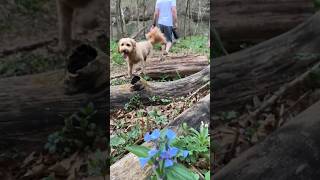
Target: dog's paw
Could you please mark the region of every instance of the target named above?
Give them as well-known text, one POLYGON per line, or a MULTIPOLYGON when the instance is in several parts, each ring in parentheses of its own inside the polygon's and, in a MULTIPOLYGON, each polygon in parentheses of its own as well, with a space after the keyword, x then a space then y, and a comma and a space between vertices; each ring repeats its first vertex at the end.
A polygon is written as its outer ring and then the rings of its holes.
POLYGON ((163 55, 160 56, 160 61, 164 61, 165 60, 165 56, 163 55))
POLYGON ((127 75, 124 77, 128 79, 132 78, 132 75, 127 75))

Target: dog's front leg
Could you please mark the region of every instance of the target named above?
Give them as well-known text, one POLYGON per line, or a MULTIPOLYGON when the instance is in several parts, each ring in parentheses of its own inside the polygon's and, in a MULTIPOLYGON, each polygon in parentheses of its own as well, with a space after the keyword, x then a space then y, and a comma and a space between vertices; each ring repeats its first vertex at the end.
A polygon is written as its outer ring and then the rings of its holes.
POLYGON ((128 63, 128 76, 129 78, 132 77, 132 72, 133 64, 129 62, 128 63))
POLYGON ((145 71, 146 61, 147 57, 143 59, 142 62, 142 72, 145 76, 145 71))

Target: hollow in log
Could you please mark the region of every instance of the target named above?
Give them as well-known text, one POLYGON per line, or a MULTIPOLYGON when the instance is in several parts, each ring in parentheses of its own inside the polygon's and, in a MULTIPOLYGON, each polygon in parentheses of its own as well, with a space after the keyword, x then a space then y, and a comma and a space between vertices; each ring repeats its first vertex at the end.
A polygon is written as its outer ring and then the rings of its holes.
POLYGON ((208 66, 199 72, 187 77, 178 80, 167 82, 162 82, 150 83, 152 82, 146 84, 144 89, 139 91, 132 91, 131 87, 132 86, 128 84, 116 86, 111 86, 110 91, 110 99, 111 109, 122 108, 128 101, 129 103, 130 98, 136 95, 140 96, 142 101, 146 101, 150 97, 154 96, 171 97, 179 97, 187 95, 192 92, 196 90, 205 84, 210 81, 210 66, 208 66))

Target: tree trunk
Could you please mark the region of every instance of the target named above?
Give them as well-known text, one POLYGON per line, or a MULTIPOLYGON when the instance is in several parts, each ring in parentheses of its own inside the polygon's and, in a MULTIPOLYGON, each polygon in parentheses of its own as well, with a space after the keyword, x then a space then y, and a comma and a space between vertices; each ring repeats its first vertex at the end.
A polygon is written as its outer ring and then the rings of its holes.
POLYGON ((291 180, 318 179, 320 176, 319 166, 320 166, 319 154, 320 144, 320 110, 320 101, 315 104, 300 114, 278 130, 269 136, 262 142, 258 144, 246 151, 237 158, 232 160, 232 161, 214 175, 213 179, 234 180, 246 180, 251 179, 268 180, 272 179, 283 180, 291 180))
MULTIPOLYGON (((143 14, 143 27, 147 26, 145 25, 146 13, 146 0, 143 0, 143 9, 144 7, 143 14)), ((146 34, 145 28, 144 30, 144 34, 146 34)))
POLYGON ((115 15, 116 19, 117 31, 117 39, 121 39, 121 35, 122 35, 121 33, 120 16, 119 17, 120 13, 119 15, 120 11, 119 7, 120 5, 120 1, 122 0, 117 0, 116 3, 116 17, 115 15))
POLYGON ((235 46, 240 47, 238 46, 244 42, 253 43, 261 42, 285 32, 291 29, 311 16, 314 11, 312 1, 306 0, 284 0, 280 1, 276 0, 268 0, 264 1, 260 0, 216 0, 213 4, 213 22, 223 41, 228 43, 227 49, 229 50, 235 46))
MULTIPOLYGON (((112 180, 140 180, 145 178, 151 174, 151 167, 146 166, 143 170, 139 163, 138 157, 131 153, 130 153, 115 163, 110 167, 110 173, 111 171, 110 178, 112 180)), ((185 111, 172 121, 167 127, 174 129, 172 130, 177 130, 179 126, 183 123, 187 123, 187 125, 197 129, 200 127, 201 121, 205 123, 209 123, 210 109, 210 94, 209 94, 198 102, 198 103, 193 106, 185 111)), ((150 144, 145 144, 146 146, 150 146, 150 144)))
POLYGON ((138 91, 133 91, 130 89, 130 85, 111 86, 110 93, 110 104, 112 104, 111 110, 122 107, 135 95, 139 95, 144 102, 148 100, 148 97, 156 96, 171 97, 179 97, 187 95, 192 92, 196 90, 205 84, 210 81, 210 65, 205 68, 197 73, 187 77, 175 81, 167 82, 149 83, 144 90, 138 91))
MULTIPOLYGON (((208 58, 205 56, 199 56, 189 55, 187 56, 168 57, 165 61, 159 61, 159 58, 153 58, 147 61, 145 72, 146 75, 154 80, 158 80, 164 77, 169 78, 176 78, 183 77, 191 75, 200 71, 209 65, 208 58)), ((124 73, 110 78, 112 79, 125 76, 127 73, 127 72, 124 73)), ((140 65, 139 67, 137 64, 136 69, 137 70, 136 74, 139 74, 141 71, 140 65)))
POLYGON ((128 32, 126 26, 126 22, 122 8, 120 8, 120 13, 121 11, 120 16, 121 20, 121 24, 123 28, 122 27, 123 31, 123 36, 126 37, 128 32))
POLYGON ((184 18, 184 29, 183 27, 184 31, 184 38, 187 36, 186 31, 186 26, 187 20, 186 22, 188 15, 188 11, 190 0, 187 0, 186 5, 185 15, 184 18))
MULTIPOLYGON (((140 12, 139 14, 140 10, 139 5, 139 0, 137 0, 136 5, 136 18, 137 16, 136 21, 137 21, 136 24, 137 29, 139 29, 139 23, 140 19, 139 21, 140 12)), ((135 21, 134 17, 132 17, 132 20, 135 21)))
POLYGON ((215 89, 212 106, 215 108, 215 114, 223 111, 240 110, 249 102, 250 102, 255 95, 259 97, 263 96, 270 92, 274 92, 279 89, 282 85, 294 79, 301 74, 306 71, 313 65, 319 61, 320 27, 320 12, 299 26, 286 33, 248 49, 226 56, 220 58, 214 59, 211 67, 214 67, 213 76, 213 82, 215 89))

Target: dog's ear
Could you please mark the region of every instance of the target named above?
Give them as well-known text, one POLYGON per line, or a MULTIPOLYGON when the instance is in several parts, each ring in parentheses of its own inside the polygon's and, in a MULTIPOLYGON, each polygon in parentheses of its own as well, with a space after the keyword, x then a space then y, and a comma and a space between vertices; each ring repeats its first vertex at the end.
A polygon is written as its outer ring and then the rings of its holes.
POLYGON ((136 46, 136 41, 134 39, 130 39, 130 41, 134 49, 136 46))
POLYGON ((120 50, 120 46, 121 40, 119 40, 117 48, 118 52, 121 53, 120 50))

